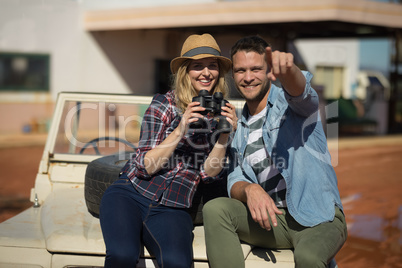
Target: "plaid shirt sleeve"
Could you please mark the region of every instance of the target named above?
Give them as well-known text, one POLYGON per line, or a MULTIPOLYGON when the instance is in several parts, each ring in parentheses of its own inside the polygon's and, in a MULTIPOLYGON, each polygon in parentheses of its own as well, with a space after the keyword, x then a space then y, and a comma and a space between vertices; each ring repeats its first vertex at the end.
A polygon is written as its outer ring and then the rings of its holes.
POLYGON ((135 174, 139 178, 147 180, 151 178, 146 169, 144 162, 144 157, 147 152, 155 147, 163 141, 165 137, 166 133, 166 128, 170 125, 172 118, 172 113, 170 100, 163 95, 157 94, 153 99, 150 105, 146 111, 144 115, 141 128, 141 132, 139 144, 136 154, 135 158, 132 159, 134 165, 132 165, 133 169, 129 171, 128 175, 135 174))
MULTIPOLYGON (((199 176, 201 180, 205 183, 211 183, 217 180, 221 180, 226 177, 227 177, 229 168, 229 159, 231 144, 232 139, 233 141, 234 133, 231 133, 229 139, 227 143, 226 154, 226 160, 219 174, 213 177, 208 176, 208 175, 205 170, 205 161, 200 167, 200 171, 199 176)), ((207 156, 211 150, 212 152, 213 146, 214 145, 211 145, 208 152, 206 152, 207 156)))
POLYGON ((146 111, 142 122, 140 139, 138 148, 135 155, 128 161, 122 170, 132 182, 134 186, 140 193, 149 198, 154 200, 158 200, 161 204, 173 207, 190 207, 193 195, 200 179, 207 183, 223 178, 226 169, 216 176, 211 177, 206 174, 203 163, 198 162, 197 155, 202 155, 205 162, 205 158, 210 152, 213 144, 208 141, 211 134, 187 133, 179 143, 172 158, 169 161, 168 166, 157 173, 151 175, 147 173, 144 163, 144 157, 147 152, 161 143, 178 125, 181 119, 176 107, 174 94, 171 91, 164 95, 156 95, 146 111), (199 145, 199 147, 192 147, 192 145, 199 145))
POLYGON ((205 183, 211 183, 217 180, 220 180, 227 176, 228 167, 228 163, 226 161, 222 169, 218 175, 212 177, 207 174, 204 167, 205 163, 202 164, 200 168, 199 178, 205 183))

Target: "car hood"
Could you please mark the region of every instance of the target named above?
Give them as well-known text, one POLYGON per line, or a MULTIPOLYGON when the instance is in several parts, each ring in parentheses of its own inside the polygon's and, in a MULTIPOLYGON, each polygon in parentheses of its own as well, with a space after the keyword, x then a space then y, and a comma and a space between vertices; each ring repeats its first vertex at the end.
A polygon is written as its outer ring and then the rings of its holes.
POLYGON ((53 253, 98 254, 105 254, 105 247, 101 230, 99 220, 91 215, 87 210, 84 197, 84 185, 59 185, 55 184, 52 192, 43 203, 41 211, 41 219, 42 229, 46 243, 47 250, 53 253))
MULTIPOLYGON (((84 197, 84 187, 79 185, 75 186, 55 186, 53 191, 45 201, 41 212, 42 224, 42 228, 46 242, 47 250, 53 253, 68 253, 105 255, 105 246, 100 226, 99 219, 92 216, 87 210, 84 197)), ((193 252, 195 260, 207 261, 204 236, 204 228, 198 225, 194 230, 193 252)), ((243 251, 245 258, 251 250, 251 246, 242 243, 243 251)), ((148 251, 144 248, 144 256, 150 257, 148 251)))
MULTIPOLYGON (((32 207, 16 216, 3 223, 0 232, 0 246, 43 248, 54 254, 70 254, 105 255, 105 246, 100 226, 99 219, 92 216, 88 211, 85 202, 83 185, 66 184, 64 183, 59 184, 55 183, 51 194, 46 198, 41 207, 37 208, 32 207)), ((205 247, 204 232, 203 226, 197 226, 194 230, 194 237, 193 246, 194 260, 199 260, 206 261, 207 259, 205 247)), ((243 253, 245 258, 250 252, 252 248, 249 244, 242 244, 243 253)), ((143 251, 145 257, 151 257, 148 252, 144 247, 143 251)))

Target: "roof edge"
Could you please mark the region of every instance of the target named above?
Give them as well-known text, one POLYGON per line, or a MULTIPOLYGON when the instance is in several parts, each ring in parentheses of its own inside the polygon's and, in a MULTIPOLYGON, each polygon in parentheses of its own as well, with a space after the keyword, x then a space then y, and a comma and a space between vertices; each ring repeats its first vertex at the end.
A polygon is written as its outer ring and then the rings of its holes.
POLYGON ((258 24, 292 22, 301 21, 305 22, 320 21, 339 21, 396 28, 402 29, 402 5, 360 0, 305 0, 267 1, 260 0, 256 1, 233 1, 202 4, 194 4, 175 6, 169 6, 107 10, 100 10, 86 11, 84 15, 84 28, 89 31, 108 30, 146 29, 193 27, 223 25, 258 24))

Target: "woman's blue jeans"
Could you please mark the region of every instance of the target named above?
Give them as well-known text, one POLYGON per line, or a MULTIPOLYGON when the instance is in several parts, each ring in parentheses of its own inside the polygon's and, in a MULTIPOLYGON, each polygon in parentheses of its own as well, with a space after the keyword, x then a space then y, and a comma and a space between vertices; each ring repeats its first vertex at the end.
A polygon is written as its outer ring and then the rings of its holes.
POLYGON ((105 267, 135 267, 139 259, 141 252, 142 244, 144 244, 150 253, 155 257, 160 268, 179 267, 187 268, 191 267, 193 255, 192 248, 193 233, 192 235, 193 225, 190 215, 183 209, 167 207, 159 204, 145 197, 136 191, 129 179, 124 174, 106 190, 102 198, 100 209, 100 221, 103 235, 106 247, 106 252, 105 267))

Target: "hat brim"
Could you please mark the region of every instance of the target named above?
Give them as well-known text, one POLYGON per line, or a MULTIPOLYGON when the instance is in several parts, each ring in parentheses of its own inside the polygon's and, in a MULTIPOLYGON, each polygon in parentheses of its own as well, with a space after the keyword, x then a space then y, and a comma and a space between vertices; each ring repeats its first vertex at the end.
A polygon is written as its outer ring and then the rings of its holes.
POLYGON ((225 57, 221 56, 217 56, 209 54, 201 54, 191 57, 177 57, 172 60, 170 64, 170 67, 173 74, 176 74, 180 66, 187 60, 195 60, 205 58, 215 58, 219 60, 219 64, 220 66, 224 72, 228 72, 232 66, 232 64, 231 60, 225 57))

